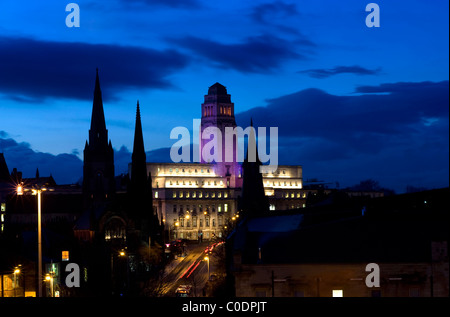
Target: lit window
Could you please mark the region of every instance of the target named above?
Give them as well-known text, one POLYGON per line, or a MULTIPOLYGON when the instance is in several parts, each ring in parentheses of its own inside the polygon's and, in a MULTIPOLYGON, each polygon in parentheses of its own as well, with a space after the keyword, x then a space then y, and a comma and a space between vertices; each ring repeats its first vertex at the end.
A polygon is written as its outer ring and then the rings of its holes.
POLYGON ((224 211, 227 212, 228 212, 228 204, 224 204, 224 211))
POLYGON ((332 290, 332 297, 343 297, 343 290, 332 290))
POLYGON ((224 194, 224 198, 227 198, 228 196, 228 192, 225 192, 224 194))
POLYGON ((269 209, 271 210, 275 210, 275 205, 274 204, 270 204, 269 209))
POLYGON ((173 198, 174 198, 178 197, 176 196, 176 192, 173 192, 173 198))
POLYGON ((196 198, 196 192, 195 190, 192 194, 192 197, 195 198, 196 198))
POLYGON ((179 198, 183 198, 183 191, 180 191, 179 194, 179 198))
POLYGON ((1 212, 5 212, 6 210, 6 204, 5 203, 1 203, 1 212))
POLYGON ((158 191, 156 191, 155 194, 155 198, 158 198, 158 191))

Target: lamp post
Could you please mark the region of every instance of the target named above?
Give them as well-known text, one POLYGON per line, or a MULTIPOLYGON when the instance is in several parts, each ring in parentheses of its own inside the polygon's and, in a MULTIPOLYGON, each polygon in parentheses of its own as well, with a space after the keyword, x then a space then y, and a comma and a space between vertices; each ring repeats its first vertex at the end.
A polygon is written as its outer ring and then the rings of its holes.
POLYGON ((16 267, 13 273, 14 277, 14 285, 13 283, 14 291, 14 297, 16 297, 16 290, 18 282, 17 275, 18 274, 20 273, 20 269, 17 267, 16 267))
POLYGON ((51 297, 54 297, 53 286, 53 272, 52 272, 48 274, 47 274, 45 278, 45 279, 47 279, 45 280, 50 282, 50 289, 51 297))
MULTIPOLYGON (((34 185, 31 190, 33 195, 37 195, 38 215, 37 225, 38 227, 38 297, 42 297, 42 250, 41 227, 41 192, 47 190, 44 186, 34 185)), ((25 191, 30 189, 24 188, 22 184, 17 185, 17 195, 23 195, 25 191)))

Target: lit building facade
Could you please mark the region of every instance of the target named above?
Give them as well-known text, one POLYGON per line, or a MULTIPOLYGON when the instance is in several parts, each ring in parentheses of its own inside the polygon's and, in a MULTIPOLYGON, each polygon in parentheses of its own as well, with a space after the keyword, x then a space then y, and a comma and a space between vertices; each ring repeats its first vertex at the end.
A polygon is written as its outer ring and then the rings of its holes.
MULTIPOLYGON (((225 87, 218 83, 210 87, 202 105, 202 113, 199 139, 201 154, 206 146, 212 149, 211 153, 217 149, 214 138, 205 139, 200 136, 210 127, 216 127, 221 131, 222 143, 222 160, 205 162, 203 155, 200 163, 147 163, 147 172, 152 175, 153 204, 159 216, 163 220, 168 239, 186 239, 190 240, 218 238, 222 237, 228 223, 239 217, 239 201, 242 189, 242 164, 237 161, 236 137, 231 145, 225 142, 225 127, 236 128, 234 112, 234 105, 225 87), (225 160, 225 154, 233 151, 233 162, 225 160)), ((302 185, 302 166, 287 166, 283 165, 273 172, 263 173, 263 181, 265 193, 268 198, 271 210, 295 209, 305 207, 307 192, 302 185)))

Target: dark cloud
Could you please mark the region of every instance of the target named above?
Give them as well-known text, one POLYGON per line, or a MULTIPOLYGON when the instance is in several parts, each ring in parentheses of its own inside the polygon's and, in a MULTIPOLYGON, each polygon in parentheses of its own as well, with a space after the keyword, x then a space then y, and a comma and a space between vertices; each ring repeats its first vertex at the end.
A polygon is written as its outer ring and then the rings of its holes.
POLYGON ((376 178, 382 177, 393 186, 398 186, 403 181, 403 189, 408 185, 418 186, 438 184, 448 187, 449 133, 449 90, 448 82, 396 83, 359 87, 355 91, 359 93, 368 92, 361 95, 340 96, 329 94, 319 89, 307 89, 267 101, 267 106, 252 109, 236 115, 237 125, 248 126, 251 117, 256 126, 277 126, 279 130, 279 164, 304 164, 306 175, 332 178, 343 183, 348 180, 350 185, 364 178, 373 178, 378 180, 385 186, 389 185, 376 178))
POLYGON ((333 68, 329 69, 310 69, 297 72, 299 73, 306 74, 314 78, 326 78, 340 74, 348 74, 361 75, 359 76, 366 75, 377 75, 381 72, 381 68, 373 69, 369 69, 356 65, 352 66, 337 66, 333 68))
POLYGON ((95 77, 95 68, 99 68, 102 89, 105 93, 104 98, 115 98, 120 89, 135 88, 157 88, 164 89, 173 87, 167 76, 188 65, 188 58, 173 50, 161 51, 145 48, 104 44, 73 43, 42 41, 26 38, 9 38, 0 36, 0 92, 14 100, 30 102, 39 102, 49 97, 91 100, 95 77))
POLYGON ((303 54, 288 41, 271 35, 260 35, 262 36, 248 37, 241 43, 224 44, 216 41, 190 36, 182 38, 174 38, 168 39, 169 42, 189 50, 206 59, 214 66, 221 68, 232 69, 246 73, 265 73, 273 71, 279 67, 285 61, 289 59, 305 59, 308 57, 303 54))
POLYGON ((63 154, 55 155, 48 153, 37 152, 31 149, 30 145, 25 142, 18 143, 14 139, 8 138, 0 138, 0 148, 3 153, 10 172, 15 168, 23 173, 23 177, 27 178, 35 176, 36 170, 38 168, 41 176, 48 176, 52 175, 58 184, 69 184, 76 183, 82 177, 82 162, 75 154, 63 154))

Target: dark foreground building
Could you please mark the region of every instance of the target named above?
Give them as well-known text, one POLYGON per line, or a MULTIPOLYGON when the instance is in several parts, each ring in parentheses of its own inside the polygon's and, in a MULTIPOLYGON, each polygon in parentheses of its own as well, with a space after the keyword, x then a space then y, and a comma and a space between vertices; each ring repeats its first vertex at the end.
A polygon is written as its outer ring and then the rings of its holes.
POLYGON ((333 296, 356 297, 449 297, 449 267, 448 252, 449 230, 449 188, 368 200, 363 204, 334 204, 262 217, 254 217, 240 223, 229 239, 228 267, 235 295, 239 297, 265 296, 286 297, 329 297, 333 296), (379 286, 372 285, 373 279, 371 265, 375 263, 379 269, 379 286), (368 277, 370 286, 365 283, 368 277))
MULTIPOLYGON (((53 295, 70 296, 141 295, 159 275, 163 261, 162 227, 160 219, 153 211, 151 177, 147 172, 139 104, 137 105, 134 147, 133 150, 131 175, 116 177, 114 171, 114 153, 106 126, 99 77, 97 70, 95 85, 89 139, 85 143, 82 186, 74 185, 57 185, 51 177, 39 177, 38 171, 35 178, 23 179, 21 173, 15 170, 10 174, 3 155, 0 156, 0 189, 2 208, 0 242, 2 250, 0 257, 0 271, 6 282, 1 285, 1 296, 37 296, 37 282, 37 203, 36 196, 31 195, 31 188, 46 188, 42 195, 42 240, 43 274, 50 274, 53 278, 53 295), (80 269, 80 287, 65 287, 65 266, 69 263, 77 263, 80 269), (24 195, 17 195, 16 189, 20 185, 24 190, 24 195)), ((44 295, 51 296, 49 283, 43 283, 44 295)))

